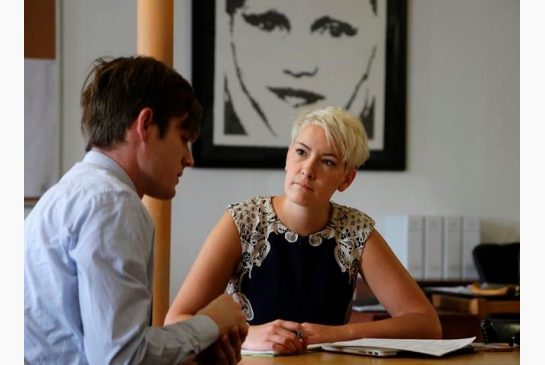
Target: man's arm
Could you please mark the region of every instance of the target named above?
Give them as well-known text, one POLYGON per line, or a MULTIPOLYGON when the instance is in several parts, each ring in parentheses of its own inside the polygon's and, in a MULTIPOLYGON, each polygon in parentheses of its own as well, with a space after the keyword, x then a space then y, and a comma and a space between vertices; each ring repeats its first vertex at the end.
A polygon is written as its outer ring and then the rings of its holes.
POLYGON ((137 363, 170 364, 183 362, 209 346, 218 338, 219 332, 218 326, 208 316, 196 316, 186 321, 163 327, 150 327, 152 254, 153 250, 153 225, 138 197, 129 193, 121 194, 105 193, 94 198, 91 209, 86 216, 76 244, 71 250, 71 254, 77 264, 79 299, 84 337, 84 350, 88 359, 91 364, 114 364, 137 363))

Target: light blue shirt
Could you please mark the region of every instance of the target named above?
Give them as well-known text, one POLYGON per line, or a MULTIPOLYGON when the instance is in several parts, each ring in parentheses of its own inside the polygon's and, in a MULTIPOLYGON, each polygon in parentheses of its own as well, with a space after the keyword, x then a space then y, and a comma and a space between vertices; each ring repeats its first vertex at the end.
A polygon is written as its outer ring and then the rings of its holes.
POLYGON ((56 185, 46 192, 25 220, 24 255, 25 364, 176 364, 188 359, 214 342, 218 337, 218 327, 209 317, 198 315, 186 321, 163 327, 150 327, 154 229, 152 221, 136 192, 135 186, 121 167, 104 154, 92 151, 68 171, 56 185))

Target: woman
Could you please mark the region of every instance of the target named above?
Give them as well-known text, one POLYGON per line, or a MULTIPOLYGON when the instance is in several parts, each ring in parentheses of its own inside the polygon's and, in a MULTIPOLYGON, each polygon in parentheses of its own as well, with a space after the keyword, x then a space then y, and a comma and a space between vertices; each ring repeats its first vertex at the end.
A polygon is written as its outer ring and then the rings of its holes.
MULTIPOLYGON (((225 5, 217 4, 217 46, 226 57, 216 57, 216 75, 221 75, 215 90, 223 90, 224 96, 216 98, 217 118, 215 122, 216 144, 247 146, 256 143, 261 146, 284 147, 288 141, 291 127, 290 120, 304 109, 327 105, 339 105, 359 116, 367 123, 366 128, 382 123, 385 34, 385 1, 378 4, 372 0, 345 0, 341 2, 332 2, 328 0, 315 0, 304 2, 285 0, 270 2, 254 0, 226 0, 225 5)), ((382 129, 375 131, 380 141, 382 129)))
POLYGON ((284 354, 301 352, 308 344, 341 341, 365 337, 418 338, 440 338, 441 327, 435 311, 416 283, 396 258, 381 235, 374 228, 374 221, 362 211, 329 201, 335 191, 344 192, 354 181, 358 167, 368 158, 367 138, 360 120, 340 108, 328 107, 302 114, 294 123, 286 160, 284 194, 270 197, 259 197, 231 205, 210 234, 167 315, 167 324, 193 314, 225 290, 240 301, 250 326, 248 335, 242 347, 249 350, 271 350, 284 354), (364 323, 348 323, 358 272, 365 279, 369 287, 392 317, 384 320, 364 323))

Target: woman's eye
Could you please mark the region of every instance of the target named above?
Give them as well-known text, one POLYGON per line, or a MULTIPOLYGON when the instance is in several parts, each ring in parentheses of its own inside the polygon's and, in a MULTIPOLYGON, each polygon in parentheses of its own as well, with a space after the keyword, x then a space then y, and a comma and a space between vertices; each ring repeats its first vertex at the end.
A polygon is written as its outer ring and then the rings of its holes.
POLYGON ((305 151, 302 149, 296 149, 295 152, 296 154, 301 156, 305 154, 305 151))
POLYGON ((249 24, 262 30, 267 32, 271 32, 275 30, 281 30, 290 31, 290 24, 288 19, 283 15, 274 10, 270 10, 262 14, 242 14, 245 21, 249 24))
POLYGON ((332 160, 324 159, 322 162, 327 166, 333 167, 336 166, 335 162, 332 160))
POLYGON ((348 23, 341 21, 325 16, 315 21, 311 27, 311 32, 317 32, 321 34, 327 31, 331 37, 338 38, 342 36, 347 36, 351 37, 357 34, 357 29, 348 23))

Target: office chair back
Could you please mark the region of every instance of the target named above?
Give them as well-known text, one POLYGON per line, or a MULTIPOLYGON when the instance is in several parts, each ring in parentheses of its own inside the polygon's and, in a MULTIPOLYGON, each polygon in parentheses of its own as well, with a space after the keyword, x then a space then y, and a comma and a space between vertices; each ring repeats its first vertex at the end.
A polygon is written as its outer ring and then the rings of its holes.
POLYGON ((479 277, 480 283, 511 284, 520 284, 520 242, 506 244, 486 243, 479 244, 472 251, 474 261, 479 277))
POLYGON ((516 345, 520 345, 520 322, 519 318, 496 318, 490 317, 485 319, 481 323, 481 330, 483 335, 484 343, 501 343, 508 342, 511 346, 516 345))

